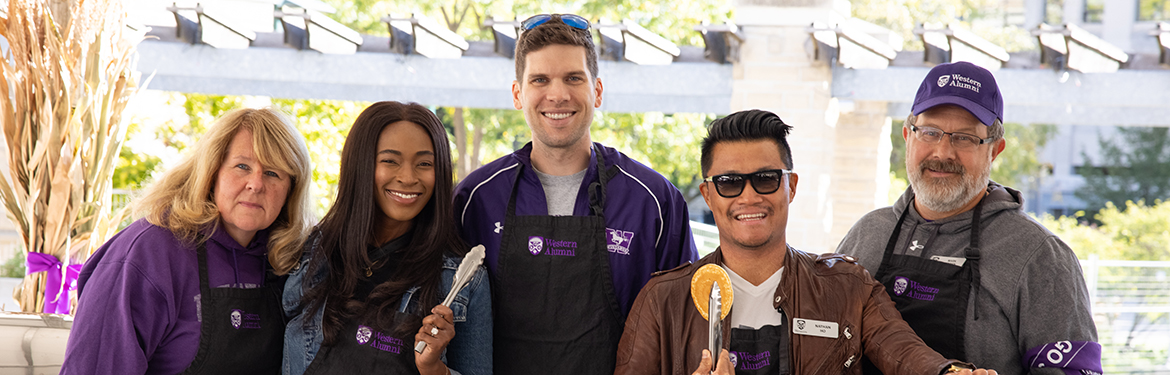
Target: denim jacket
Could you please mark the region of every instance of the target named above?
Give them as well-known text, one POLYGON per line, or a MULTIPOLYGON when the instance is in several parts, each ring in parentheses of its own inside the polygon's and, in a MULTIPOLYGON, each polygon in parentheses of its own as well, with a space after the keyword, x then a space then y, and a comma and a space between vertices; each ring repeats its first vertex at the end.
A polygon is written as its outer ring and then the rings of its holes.
MULTIPOLYGON (((465 288, 459 292, 450 307, 453 313, 456 334, 442 355, 442 360, 450 369, 452 374, 484 375, 492 373, 492 352, 493 326, 490 287, 485 268, 481 265, 465 288)), ((306 251, 297 267, 289 274, 283 294, 282 303, 285 314, 288 318, 284 342, 282 373, 286 375, 302 375, 319 350, 324 338, 321 325, 323 313, 320 308, 312 315, 311 322, 305 326, 305 319, 309 316, 300 308, 307 265, 310 259, 310 252, 306 251)), ((440 296, 446 296, 452 286, 455 273, 462 259, 444 255, 440 296)), ((399 311, 404 313, 411 304, 418 304, 415 294, 420 288, 416 286, 407 291, 402 298, 399 311)), ((327 274, 327 270, 323 269, 309 281, 314 285, 321 282, 327 274)))

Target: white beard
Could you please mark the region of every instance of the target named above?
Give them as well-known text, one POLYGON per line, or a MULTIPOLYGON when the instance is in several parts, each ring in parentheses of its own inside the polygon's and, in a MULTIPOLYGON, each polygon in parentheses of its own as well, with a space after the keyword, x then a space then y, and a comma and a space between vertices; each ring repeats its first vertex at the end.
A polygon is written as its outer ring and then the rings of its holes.
POLYGON ((962 165, 955 162, 933 161, 925 160, 917 166, 912 166, 907 162, 908 178, 913 189, 916 201, 932 211, 939 212, 949 212, 958 210, 984 192, 989 182, 990 168, 985 168, 980 175, 970 174, 962 165), (922 175, 925 164, 930 164, 933 168, 959 174, 949 178, 935 178, 922 175))

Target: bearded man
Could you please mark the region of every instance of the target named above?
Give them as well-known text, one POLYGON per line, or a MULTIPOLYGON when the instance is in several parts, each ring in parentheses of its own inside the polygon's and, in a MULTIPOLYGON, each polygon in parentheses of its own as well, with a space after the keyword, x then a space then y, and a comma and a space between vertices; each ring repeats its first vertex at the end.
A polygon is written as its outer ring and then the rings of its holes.
POLYGON ((989 180, 992 162, 1005 149, 1002 96, 992 73, 968 62, 940 64, 931 69, 921 84, 902 132, 906 142, 906 165, 910 186, 894 206, 878 209, 858 220, 836 251, 853 256, 883 284, 905 320, 927 344, 944 356, 978 364, 1006 374, 1092 374, 1101 372, 1100 347, 1090 308, 1090 301, 1080 265, 1070 247, 1024 212, 1021 192, 989 180))

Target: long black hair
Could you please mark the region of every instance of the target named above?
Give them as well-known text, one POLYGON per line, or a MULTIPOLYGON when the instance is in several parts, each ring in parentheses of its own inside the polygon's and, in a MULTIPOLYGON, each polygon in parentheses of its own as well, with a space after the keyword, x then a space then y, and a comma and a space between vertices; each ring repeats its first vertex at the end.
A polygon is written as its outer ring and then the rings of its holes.
POLYGON ((332 207, 318 226, 320 240, 306 274, 315 275, 323 267, 328 267, 328 275, 321 283, 306 291, 302 304, 310 313, 324 307, 323 322, 324 343, 332 345, 348 320, 361 318, 378 331, 393 331, 398 334, 418 330, 422 317, 429 314, 429 308, 437 303, 443 253, 462 256, 467 251, 456 230, 452 206, 453 183, 451 158, 446 130, 437 117, 428 109, 418 104, 385 101, 372 104, 359 115, 349 133, 343 147, 337 197, 332 207), (422 126, 431 138, 435 157, 435 184, 433 194, 423 209, 413 220, 413 236, 407 248, 395 261, 398 265, 391 280, 378 285, 371 291, 367 301, 351 301, 355 287, 364 276, 364 270, 371 262, 367 253, 369 246, 375 245, 376 216, 380 207, 375 201, 376 188, 374 180, 378 140, 384 127, 399 121, 408 121, 422 126), (418 311, 408 311, 415 319, 395 323, 393 318, 402 295, 413 286, 420 286, 418 311))

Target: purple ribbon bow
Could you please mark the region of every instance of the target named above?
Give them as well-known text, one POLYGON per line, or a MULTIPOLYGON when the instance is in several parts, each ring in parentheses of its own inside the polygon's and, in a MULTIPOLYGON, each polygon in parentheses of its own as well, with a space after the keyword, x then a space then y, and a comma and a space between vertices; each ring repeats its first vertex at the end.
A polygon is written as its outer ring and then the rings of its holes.
POLYGON ((65 276, 63 281, 61 269, 64 264, 52 255, 38 252, 27 252, 26 265, 29 274, 40 272, 47 272, 45 295, 44 313, 68 314, 70 310, 70 304, 68 292, 76 289, 76 281, 79 275, 82 265, 78 264, 65 267, 65 276))

